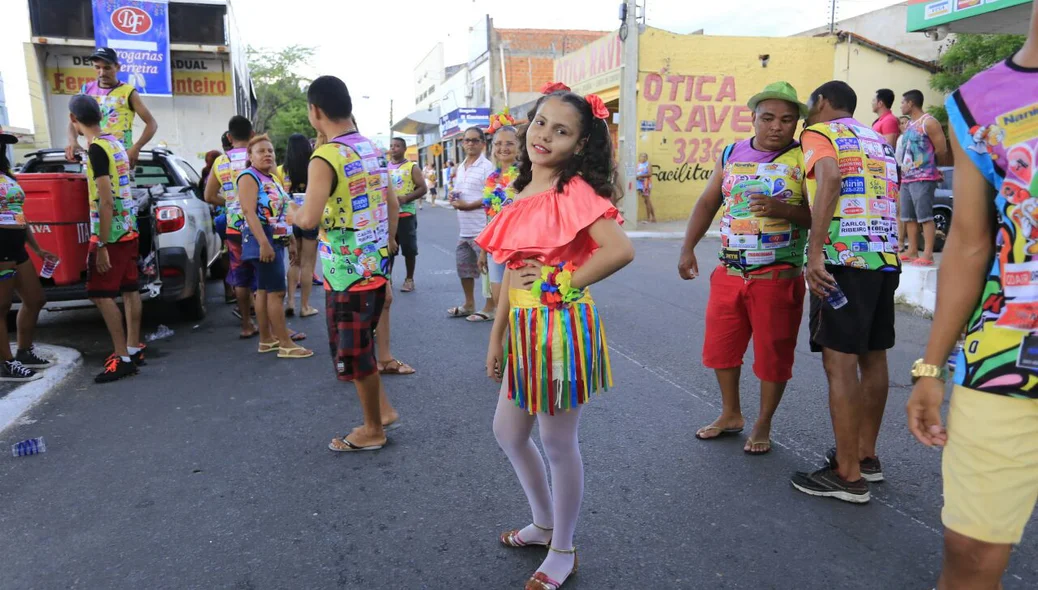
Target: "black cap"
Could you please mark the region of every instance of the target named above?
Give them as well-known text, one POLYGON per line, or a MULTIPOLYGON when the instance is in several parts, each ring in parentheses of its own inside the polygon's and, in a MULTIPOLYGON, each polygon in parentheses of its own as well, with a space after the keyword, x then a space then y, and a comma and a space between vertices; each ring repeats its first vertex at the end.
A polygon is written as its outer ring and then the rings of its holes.
POLYGON ((106 47, 99 47, 90 57, 91 60, 95 60, 100 59, 112 64, 119 65, 118 55, 113 49, 106 47))
POLYGON ((2 127, 0 127, 0 145, 15 144, 19 142, 18 138, 14 135, 6 132, 5 133, 2 127))
POLYGON ((69 111, 80 122, 87 125, 95 125, 100 123, 101 119, 101 114, 100 107, 97 101, 94 97, 80 94, 72 97, 69 102, 69 111))

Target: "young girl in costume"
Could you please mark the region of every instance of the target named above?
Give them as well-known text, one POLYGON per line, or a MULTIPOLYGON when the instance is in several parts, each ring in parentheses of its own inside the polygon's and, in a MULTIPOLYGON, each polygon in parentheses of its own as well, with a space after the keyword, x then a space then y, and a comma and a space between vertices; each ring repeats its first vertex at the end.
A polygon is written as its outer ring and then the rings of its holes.
POLYGON ((520 162, 513 203, 501 211, 475 241, 506 268, 499 305, 487 353, 487 375, 502 383, 494 421, 494 435, 516 471, 531 508, 533 520, 528 527, 503 533, 500 540, 508 547, 548 546, 548 556, 524 587, 528 590, 556 590, 578 568, 573 538, 583 493, 583 466, 578 444, 578 426, 581 409, 599 389, 607 389, 612 383, 604 328, 587 287, 609 276, 633 261, 634 251, 611 199, 619 190, 606 119, 610 113, 598 96, 581 97, 559 84, 548 86, 530 116, 531 124, 519 135, 520 162), (549 488, 545 465, 530 435, 536 419, 550 468, 554 490, 549 488))
MULTIPOLYGON (((492 156, 497 169, 487 178, 484 190, 483 208, 486 214, 488 223, 505 207, 511 204, 516 196, 513 184, 519 173, 519 169, 517 161, 519 148, 518 139, 518 132, 514 124, 514 120, 507 112, 493 117, 488 133, 492 138, 492 156)), ((485 250, 481 250, 478 262, 480 269, 489 279, 491 293, 495 301, 499 301, 500 289, 506 265, 489 260, 485 250)))

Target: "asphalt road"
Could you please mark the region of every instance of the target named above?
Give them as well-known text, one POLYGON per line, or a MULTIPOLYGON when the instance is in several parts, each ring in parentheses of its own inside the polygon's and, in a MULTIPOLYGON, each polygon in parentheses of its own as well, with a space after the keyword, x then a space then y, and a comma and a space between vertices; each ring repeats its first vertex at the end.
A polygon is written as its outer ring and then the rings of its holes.
MULTIPOLYGON (((460 302, 453 255, 457 224, 451 211, 427 209, 421 216, 418 291, 399 295, 393 309, 393 352, 418 370, 417 376, 387 378, 387 387, 404 423, 381 453, 335 456, 324 445, 360 420, 354 389, 333 379, 322 315, 291 323, 308 332, 318 355, 306 361, 282 361, 255 353, 256 341, 238 341, 235 321, 212 284, 210 316, 197 326, 163 318, 177 333, 152 345, 152 358, 139 377, 100 387, 91 380, 109 346, 99 317, 92 311, 45 314, 39 340, 81 349, 87 364, 22 422, 3 434, 4 444, 40 434, 49 441, 46 455, 0 459, 0 535, 6 549, 0 573, 0 589, 245 588, 519 588, 543 558, 542 550, 506 550, 496 541, 500 531, 530 522, 520 485, 490 432, 497 388, 482 376, 488 326, 446 318, 445 309, 460 302)), ((798 494, 788 483, 793 471, 816 467, 832 442, 821 357, 808 351, 805 322, 792 381, 775 422, 773 453, 763 457, 744 456, 742 438, 700 443, 693 432, 716 417, 720 401, 713 375, 700 364, 707 280, 684 283, 676 276, 677 241, 638 241, 635 264, 594 289, 609 334, 616 386, 587 407, 580 434, 587 473, 582 519, 576 535, 582 567, 566 588, 931 589, 941 558, 940 455, 913 442, 904 424, 909 365, 922 351, 930 321, 905 312, 898 316, 899 345, 890 353, 892 389, 880 447, 888 482, 872 486, 873 503, 859 507, 798 494)), ((1008 590, 1038 587, 1038 539, 1032 526, 1030 538, 1015 551, 1005 583, 1008 590)), ((756 415, 757 383, 747 369, 743 404, 749 422, 756 415)), ((698 249, 704 276, 715 259, 717 242, 707 241, 698 249)), ((147 319, 146 333, 160 320, 147 319)))

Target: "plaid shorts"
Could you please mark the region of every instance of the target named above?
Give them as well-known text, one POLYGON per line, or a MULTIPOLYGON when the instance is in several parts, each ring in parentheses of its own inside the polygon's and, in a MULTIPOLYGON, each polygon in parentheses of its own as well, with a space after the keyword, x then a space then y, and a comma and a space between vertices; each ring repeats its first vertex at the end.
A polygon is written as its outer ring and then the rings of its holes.
POLYGON ((326 314, 331 355, 338 379, 342 381, 353 381, 378 373, 378 369, 374 341, 376 328, 386 300, 386 287, 360 291, 336 291, 326 290, 326 314))
POLYGON ((463 279, 475 279, 480 277, 480 271, 478 265, 478 258, 480 250, 479 246, 475 242, 475 238, 460 238, 456 248, 456 266, 458 276, 463 279))

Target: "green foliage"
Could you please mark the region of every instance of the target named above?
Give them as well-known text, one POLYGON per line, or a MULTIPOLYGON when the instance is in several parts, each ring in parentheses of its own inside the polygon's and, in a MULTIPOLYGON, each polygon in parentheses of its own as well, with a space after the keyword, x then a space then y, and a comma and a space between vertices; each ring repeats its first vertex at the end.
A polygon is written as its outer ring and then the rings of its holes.
POLYGON ((293 45, 284 49, 273 50, 249 48, 248 53, 251 74, 257 97, 257 107, 254 125, 257 133, 268 133, 273 140, 280 162, 283 158, 288 137, 295 132, 312 137, 316 135, 308 120, 307 111, 306 88, 311 79, 298 75, 298 71, 310 61, 314 54, 314 48, 293 45))
MULTIPOLYGON (((948 94, 957 89, 975 75, 1010 56, 1021 48, 1025 40, 1024 36, 996 34, 964 34, 958 34, 950 46, 941 56, 939 62, 942 70, 932 75, 930 81, 930 86, 935 90, 948 94)), ((948 119, 946 110, 943 105, 933 105, 927 108, 927 112, 936 118, 946 128, 948 119)))

